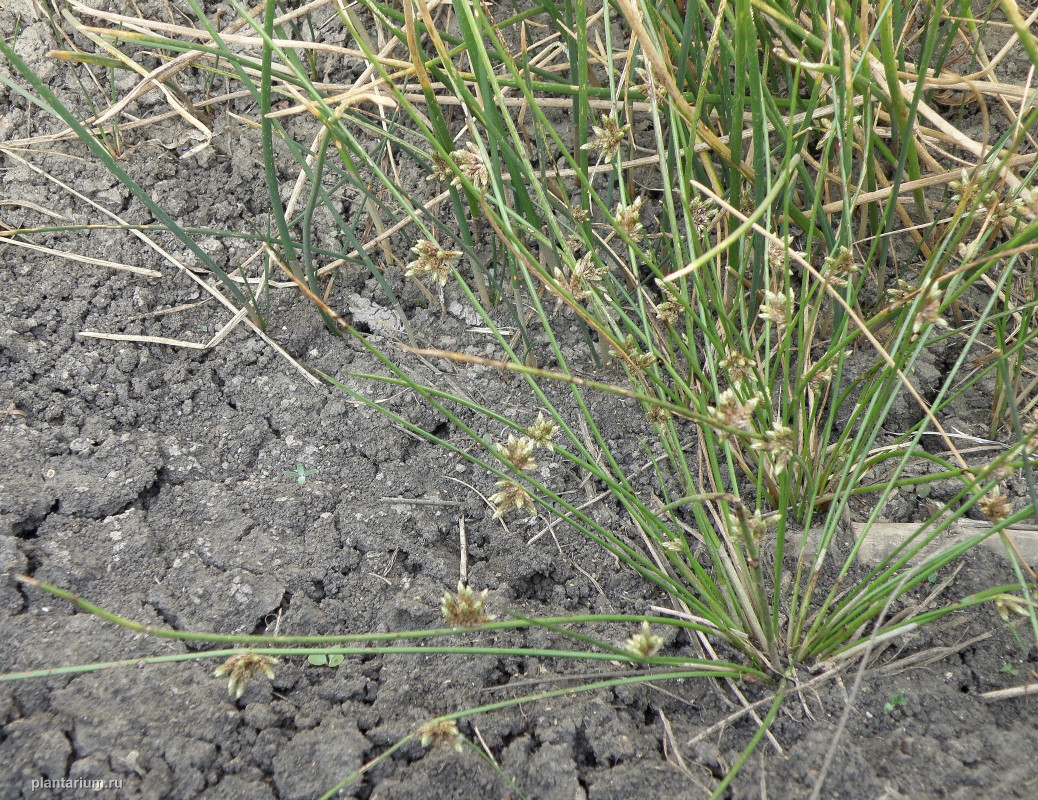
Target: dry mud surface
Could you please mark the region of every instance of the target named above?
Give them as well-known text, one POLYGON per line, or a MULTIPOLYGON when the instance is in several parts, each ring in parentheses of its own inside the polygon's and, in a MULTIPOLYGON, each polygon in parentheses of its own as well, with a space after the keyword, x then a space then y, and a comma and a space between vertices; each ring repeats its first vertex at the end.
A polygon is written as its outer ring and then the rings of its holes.
MULTIPOLYGON (((125 232, 36 235, 36 244, 161 271, 155 279, 4 245, 0 315, 0 668, 2 672, 188 652, 188 645, 130 633, 13 580, 27 573, 145 624, 224 633, 354 633, 438 626, 441 594, 458 583, 460 521, 465 522, 470 583, 490 590, 490 606, 530 614, 642 612, 662 598, 604 552, 560 526, 530 545, 547 521, 495 523, 484 500, 493 483, 456 455, 430 445, 328 385, 314 385, 244 324, 208 351, 82 337, 85 330, 207 341, 230 317, 193 283, 125 232), (299 463, 312 472, 303 484, 287 473, 299 463)), ((432 716, 591 677, 598 668, 541 659, 415 655, 348 659, 336 669, 283 659, 272 682, 257 679, 236 702, 209 660, 0 684, 0 798, 83 797, 82 780, 119 782, 92 795, 116 798, 313 798, 432 716), (34 781, 64 782, 69 788, 34 789, 34 781)), ((1015 642, 990 608, 952 617, 897 644, 866 674, 821 797, 849 799, 1038 798, 1038 698, 985 702, 979 693, 1023 682, 1038 665, 1034 651, 1015 642), (894 694, 905 704, 884 711, 894 694)), ((757 729, 745 716, 691 744, 687 742, 738 708, 727 687, 692 681, 579 694, 477 716, 461 732, 484 745, 527 797, 548 800, 706 797, 757 729)), ((228 117, 211 147, 189 160, 149 140, 124 154, 122 165, 183 222, 232 230, 265 216, 256 138, 228 117)), ((729 791, 730 798, 807 798, 847 701, 853 673, 789 700, 771 729, 782 752, 764 742, 729 791)), ((508 797, 508 784, 472 751, 426 750, 413 742, 344 791, 365 799, 508 797)), ((288 289, 274 292, 270 335, 298 360, 332 375, 378 368, 357 344, 328 336, 310 307, 288 289)), ((1 217, 10 227, 46 225, 41 208, 78 222, 104 221, 95 210, 4 154, 1 217)), ((30 161, 133 223, 149 217, 104 169, 60 153, 81 151, 59 144, 30 161)), ((448 382, 518 419, 531 421, 537 412, 514 377, 409 360, 435 386, 448 382)), ((420 343, 495 356, 493 345, 455 305, 452 313, 410 308, 410 322, 420 343)), ((467 440, 424 404, 394 388, 353 380, 350 384, 408 419, 465 447, 467 440)), ((955 597, 1014 579, 1002 563, 979 554, 968 559, 949 591, 955 597)), ((364 273, 341 275, 332 304, 377 312, 382 290, 364 273)), ((616 441, 637 438, 641 411, 610 399, 595 410, 616 441)), ((40 132, 21 101, 5 94, 4 138, 40 132)), ((548 648, 565 643, 547 630, 482 638, 480 642, 548 648)), ((48 40, 38 22, 21 34, 26 49, 48 40)), ((622 529, 624 520, 600 503, 597 519, 622 529)), ((205 245, 230 262, 242 256, 214 240, 205 245)), ((768 696, 764 686, 743 686, 749 701, 768 696)), ((390 333, 371 325, 377 344, 390 347, 390 333)), ((645 459, 634 440, 631 461, 645 459)))

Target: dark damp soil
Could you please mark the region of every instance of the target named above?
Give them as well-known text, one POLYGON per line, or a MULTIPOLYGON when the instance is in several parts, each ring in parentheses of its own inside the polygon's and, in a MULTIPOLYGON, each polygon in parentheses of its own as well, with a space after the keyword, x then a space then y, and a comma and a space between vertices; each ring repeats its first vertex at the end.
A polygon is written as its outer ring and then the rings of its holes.
MULTIPOLYGON (((600 549, 559 525, 530 544, 548 520, 495 522, 483 498, 494 490, 492 479, 326 384, 314 384, 244 323, 206 351, 83 337, 86 330, 207 341, 231 316, 185 275, 129 234, 100 231, 36 235, 37 245, 163 272, 157 279, 5 245, 0 313, 0 669, 4 672, 187 653, 189 645, 129 632, 13 579, 26 573, 146 625, 226 633, 362 633, 438 626, 441 594, 459 581, 461 523, 466 529, 469 582, 489 589, 490 607, 532 615, 645 611, 661 597, 600 549)), ((0 683, 0 798, 84 797, 86 782, 105 781, 97 797, 313 799, 433 716, 598 676, 598 668, 537 658, 410 656, 349 658, 336 668, 283 658, 272 681, 258 679, 235 701, 208 660, 0 683)), ((852 800, 1038 797, 1038 700, 984 701, 980 693, 1028 681, 1038 659, 987 607, 954 615, 894 643, 865 674, 820 797, 852 800)), ((737 759, 757 727, 747 717, 710 729, 739 708, 729 688, 701 680, 576 694, 476 716, 460 726, 467 739, 481 743, 528 798, 704 798, 737 759)), ((255 136, 229 117, 218 119, 211 148, 180 160, 175 137, 150 136, 125 152, 121 164, 184 223, 236 230, 264 213, 255 136)), ((855 680, 849 672, 788 699, 771 729, 777 744, 762 743, 729 791, 730 798, 801 798, 813 787, 855 680)), ((472 750, 424 749, 415 741, 344 790, 358 799, 508 797, 508 783, 472 750)), ((273 291, 270 336, 296 360, 332 375, 379 369, 357 343, 327 335, 313 310, 291 290, 273 291)), ((44 225, 54 214, 79 223, 106 221, 95 210, 5 153, 1 219, 10 227, 44 225)), ((103 168, 77 158, 79 147, 58 143, 24 155, 37 166, 132 222, 150 222, 148 215, 103 168)), ((411 305, 408 320, 417 342, 492 357, 496 349, 448 290, 446 313, 421 308, 421 294, 404 286, 397 269, 394 286, 411 305)), ((432 384, 456 386, 515 419, 532 420, 538 410, 517 379, 486 370, 427 363, 401 355, 432 384)), ((406 336, 373 279, 358 272, 340 275, 332 303, 363 318, 380 348, 406 336)), ((416 424, 466 448, 467 440, 428 405, 395 388, 348 378, 347 384, 416 424)), ((54 44, 27 4, 13 3, 2 19, 24 19, 18 47, 61 92, 76 94, 42 53, 54 44)), ((1006 564, 980 551, 966 558, 945 598, 1014 580, 1006 564)), ((595 415, 617 440, 638 435, 641 411, 620 401, 595 398, 595 415)), ((8 140, 51 131, 9 91, 1 135, 8 140)), ((549 631, 484 636, 482 643, 549 648, 562 643, 549 631)), ((912 521, 923 498, 901 497, 887 517, 912 521)), ((226 264, 242 259, 234 244, 211 239, 203 245, 226 264)), ((917 377, 936 382, 944 354, 937 353, 917 377)), ((594 511, 603 524, 625 524, 606 503, 594 511)), ((767 697, 766 686, 743 686, 750 702, 767 697)), ((150 96, 136 112, 144 115, 160 101, 150 96)), ((583 492, 575 477, 547 472, 583 492)), ((960 431, 968 430, 971 408, 963 407, 960 431)))

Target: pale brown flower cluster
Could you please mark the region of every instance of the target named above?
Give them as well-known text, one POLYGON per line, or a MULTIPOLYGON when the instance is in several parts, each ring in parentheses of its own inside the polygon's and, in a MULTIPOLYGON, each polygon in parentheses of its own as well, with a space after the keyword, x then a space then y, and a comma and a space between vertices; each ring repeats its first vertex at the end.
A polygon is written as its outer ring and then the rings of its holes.
POLYGON ((780 423, 776 423, 772 429, 765 432, 764 439, 753 442, 750 447, 756 451, 770 454, 776 473, 782 473, 788 465, 793 455, 793 434, 792 429, 780 423))
POLYGON ((568 276, 560 269, 556 268, 554 275, 556 279, 566 292, 570 294, 575 301, 579 302, 585 300, 592 292, 597 290, 604 276, 608 271, 606 267, 596 263, 590 253, 577 260, 572 268, 568 276))
POLYGON ((594 137, 582 146, 581 150, 596 150, 604 159, 612 159, 617 153, 630 129, 629 125, 620 125, 615 113, 608 115, 602 114, 601 119, 601 126, 593 126, 594 137))
POLYGON ((926 326, 948 327, 948 322, 940 316, 940 311, 943 300, 943 295, 936 283, 931 283, 925 291, 924 298, 914 318, 912 329, 913 335, 917 334, 926 326))
POLYGON ((653 365, 657 360, 656 355, 650 352, 645 352, 640 349, 632 334, 628 334, 622 342, 618 343, 617 347, 610 348, 608 352, 611 357, 625 360, 634 370, 644 371, 653 365))
POLYGON ((718 397, 716 406, 708 408, 708 413, 713 420, 723 426, 743 430, 750 430, 753 412, 759 401, 757 397, 752 397, 743 402, 739 398, 733 389, 729 388, 724 390, 718 397))
POLYGON ((643 199, 640 195, 629 204, 618 204, 614 212, 618 229, 622 231, 634 242, 638 242, 643 237, 644 227, 641 222, 641 211, 643 199))
POLYGON ((251 680, 259 674, 263 674, 271 681, 274 677, 274 666, 278 661, 270 656, 250 652, 231 656, 213 673, 217 677, 228 677, 228 690, 236 699, 242 696, 251 680))
POLYGON ((643 621, 639 630, 624 642, 624 649, 633 655, 642 658, 650 658, 658 652, 664 643, 663 638, 652 633, 651 625, 647 621, 643 621))
POLYGON ((485 589, 478 594, 470 587, 459 581, 456 595, 445 591, 441 605, 441 612, 448 625, 455 628, 469 628, 481 625, 492 620, 493 616, 486 611, 486 599, 489 591, 485 589))
MULTIPOLYGON (((451 154, 461 173, 481 194, 487 191, 490 181, 489 171, 482 155, 477 145, 472 142, 467 142, 465 149, 455 150, 451 154)), ((463 185, 461 180, 456 176, 451 181, 451 185, 461 188, 463 185)))
POLYGON ((461 251, 453 250, 446 250, 434 241, 422 239, 418 241, 410 250, 418 257, 406 265, 404 274, 408 277, 417 277, 429 274, 441 288, 445 286, 450 276, 453 262, 462 255, 461 251))
MULTIPOLYGON (((527 435, 521 436, 510 434, 504 443, 494 443, 494 448, 499 457, 518 472, 528 472, 535 468, 534 452, 536 448, 552 449, 552 440, 561 428, 554 422, 545 418, 542 411, 533 423, 524 430, 527 435)), ((495 509, 493 519, 498 519, 510 511, 528 509, 533 513, 535 506, 533 499, 523 485, 513 479, 504 479, 495 483, 499 490, 488 499, 495 509)))
POLYGON ((776 293, 765 291, 765 297, 759 312, 759 317, 766 322, 774 324, 780 333, 784 330, 790 320, 794 303, 793 292, 789 290, 785 293, 776 293))
POLYGON ((465 740, 453 720, 442 720, 425 724, 419 731, 420 741, 423 747, 428 747, 438 748, 444 746, 449 746, 457 752, 462 752, 465 740))

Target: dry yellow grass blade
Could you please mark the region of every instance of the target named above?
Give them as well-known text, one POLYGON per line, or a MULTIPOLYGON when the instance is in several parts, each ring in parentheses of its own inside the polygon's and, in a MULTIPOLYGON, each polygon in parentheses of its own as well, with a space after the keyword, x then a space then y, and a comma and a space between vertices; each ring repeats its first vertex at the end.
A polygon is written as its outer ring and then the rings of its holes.
POLYGON ((114 341, 158 344, 189 349, 206 350, 216 346, 223 341, 226 337, 248 314, 248 308, 243 308, 236 313, 208 342, 200 343, 170 338, 142 335, 115 334, 92 331, 81 331, 78 335, 82 337, 114 341))
MULTIPOLYGON (((958 168, 927 176, 918 180, 902 182, 898 187, 898 196, 911 193, 917 189, 926 188, 948 184, 961 179, 962 169, 958 168)), ((852 205, 856 207, 864 204, 886 200, 894 193, 891 187, 860 194, 852 199, 852 205)), ((1038 154, 1027 154, 1023 155, 1014 155, 1005 161, 1004 168, 1009 169, 1034 164, 1038 158, 1038 154)), ((836 213, 843 209, 844 200, 829 203, 823 206, 822 210, 828 214, 836 213)))
MULTIPOLYGON (((150 72, 130 91, 104 113, 87 123, 92 126, 99 126, 113 119, 138 98, 157 88, 161 82, 169 79, 206 54, 195 52, 188 52, 150 72)), ((223 29, 229 33, 239 30, 246 24, 246 20, 240 18, 223 29)), ((76 3, 72 7, 85 14, 94 10, 76 3)), ((254 7, 249 14, 260 13, 265 7, 261 4, 254 7)), ((71 133, 70 129, 64 133, 71 133)))
MULTIPOLYGON (((965 135, 921 100, 917 104, 917 110, 920 117, 924 118, 958 147, 974 156, 979 162, 985 159, 993 150, 965 135)), ((870 54, 866 54, 869 69, 873 78, 879 86, 889 93, 897 91, 908 104, 912 101, 912 94, 905 85, 899 82, 894 88, 887 83, 884 67, 878 59, 870 54)), ((1018 190, 1021 184, 1020 180, 1003 164, 1000 168, 1000 176, 1012 190, 1018 190)))
MULTIPOLYGON (((212 131, 201 119, 188 98, 170 82, 164 82, 157 85, 170 107, 202 136, 202 142, 188 151, 184 156, 189 156, 207 147, 212 139, 212 131)), ((146 78, 148 71, 116 48, 106 42, 94 29, 82 25, 67 10, 62 12, 66 20, 81 34, 85 36, 120 62, 128 69, 146 78)))
POLYGON ((910 83, 922 82, 927 89, 942 89, 966 92, 973 94, 1004 98, 1019 101, 1034 95, 1035 89, 1029 89, 1023 86, 991 80, 979 80, 971 76, 963 76, 946 71, 939 77, 921 76, 914 72, 899 72, 899 77, 910 83))
POLYGON ((149 269, 137 267, 131 265, 64 251, 20 240, 8 235, 4 232, 0 232, 0 240, 6 244, 31 250, 71 261, 102 267, 118 271, 124 271, 148 277, 163 278, 163 273, 149 269))
POLYGON ((675 107, 688 122, 695 125, 697 135, 714 151, 743 174, 751 182, 754 177, 752 168, 743 163, 733 161, 731 150, 726 143, 700 120, 697 112, 687 101, 676 84, 673 77, 674 70, 659 50, 644 25, 640 9, 630 0, 617 0, 617 5, 630 25, 633 35, 637 39, 644 58, 649 62, 653 71, 653 78, 662 84, 675 107))
MULTIPOLYGON (((91 126, 100 126, 117 117, 134 101, 154 90, 199 59, 209 58, 208 54, 197 52, 187 52, 153 70, 142 75, 141 82, 100 115, 86 123, 91 126)), ((336 1, 334 0, 316 0, 275 18, 275 25, 281 25, 336 1)), ((72 0, 70 8, 85 17, 108 19, 105 15, 110 14, 72 0)), ((221 37, 226 36, 232 37, 249 23, 247 19, 239 18, 228 24, 220 33, 221 37)), ((149 21, 138 18, 112 14, 111 17, 120 17, 119 23, 128 26, 145 26, 149 21)), ((261 14, 264 8, 262 3, 251 8, 248 13, 250 17, 261 14)), ((69 129, 49 138, 74 138, 75 134, 69 129)), ((204 33, 192 28, 183 29, 196 37, 204 33)), ((105 31, 106 34, 114 34, 118 31, 105 31)))
MULTIPOLYGON (((140 34, 153 35, 157 32, 197 40, 204 44, 214 44, 213 38, 206 30, 95 10, 91 10, 90 15, 123 26, 128 30, 82 26, 82 29, 103 36, 130 41, 140 41, 140 34)), ((340 46, 306 40, 273 38, 272 42, 275 46, 286 49, 314 50, 363 59, 366 55, 361 51, 340 46)), ((221 34, 220 38, 226 44, 263 49, 264 41, 261 37, 235 34, 221 34)))

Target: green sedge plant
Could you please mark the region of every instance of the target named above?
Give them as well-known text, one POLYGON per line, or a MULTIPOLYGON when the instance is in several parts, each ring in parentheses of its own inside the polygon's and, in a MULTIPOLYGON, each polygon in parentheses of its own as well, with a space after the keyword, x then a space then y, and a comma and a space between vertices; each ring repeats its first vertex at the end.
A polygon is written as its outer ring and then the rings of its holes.
MULTIPOLYGON (((889 617, 889 608, 976 544, 1035 514, 1038 502, 1033 474, 1035 386, 1023 365, 1034 349, 1035 284, 1029 257, 1038 236, 1038 193, 1027 134, 1038 120, 1034 92, 1002 110, 1008 120, 989 141, 975 141, 934 110, 937 93, 976 88, 988 59, 981 42, 982 22, 966 3, 942 3, 920 19, 907 3, 790 5, 766 0, 569 3, 546 0, 510 14, 465 0, 444 8, 418 0, 399 6, 364 0, 349 9, 334 3, 306 7, 350 33, 350 48, 319 48, 297 38, 304 26, 268 2, 259 16, 240 5, 233 39, 193 8, 208 37, 187 38, 144 22, 105 30, 103 40, 176 58, 242 85, 256 100, 273 217, 263 254, 317 307, 329 328, 355 336, 383 366, 379 374, 325 376, 333 385, 484 471, 495 518, 535 512, 561 521, 607 550, 670 598, 669 606, 637 619, 624 616, 489 622, 468 586, 444 603, 448 630, 393 633, 392 638, 453 636, 473 621, 478 631, 533 624, 568 630, 575 649, 538 655, 645 663, 667 670, 629 680, 701 675, 770 680, 777 698, 743 756, 756 744, 800 669, 840 665, 949 612, 983 603, 1015 604, 1038 636, 1029 568, 1016 558, 1005 586, 889 617), (450 297, 472 306, 496 339, 495 359, 426 347, 411 354, 512 373, 524 382, 531 417, 519 419, 413 377, 406 354, 381 352, 334 309, 329 283, 344 262, 365 266, 397 304, 378 259, 405 230, 410 253, 389 258, 434 304, 450 297), (894 493, 941 481, 959 487, 878 565, 862 570, 855 556, 894 493), (1006 447, 994 458, 965 455, 942 424, 943 413, 985 379, 997 385, 990 432, 1008 431, 1006 447), (555 459, 590 479, 623 509, 630 532, 613 531, 533 471, 540 458, 555 459), (351 388, 357 377, 409 390, 434 407, 467 441, 440 438, 351 388), (637 436, 616 446, 591 409, 597 393, 613 394, 637 410, 637 436), (363 80, 345 92, 313 80, 323 59, 347 54, 367 64, 363 80), (920 389, 912 375, 927 350, 954 342, 957 355, 938 385, 920 389), (274 140, 280 138, 299 170, 298 203, 281 203, 274 140), (959 519, 975 511, 992 525, 963 542, 921 557, 959 519), (654 626, 677 626, 702 658, 660 656, 654 626), (336 196, 352 191, 379 233, 369 242, 338 210, 336 196), (424 204, 389 161, 416 164, 440 193, 424 204), (316 212, 333 221, 349 255, 313 244, 316 212), (313 120, 313 140, 293 143, 279 119, 292 114, 313 120), (1014 509, 1001 487, 1017 470, 1024 475, 1031 501, 1014 509), (887 428, 895 402, 914 410, 914 420, 898 431, 887 428), (574 630, 589 623, 623 626, 611 640, 574 630), (928 435, 945 443, 938 455, 921 445, 928 435), (630 466, 647 453, 650 471, 630 466), (578 345, 560 334, 576 328, 578 345), (290 102, 275 113, 274 95, 290 102)), ((190 656, 231 658, 222 669, 235 693, 280 656, 410 652, 398 646, 350 647, 353 639, 239 638, 163 633, 250 648, 190 656)), ((34 101, 62 116, 107 165, 97 138, 26 73, 34 101)), ((1038 47, 1023 21, 1004 3, 1018 48, 1038 66, 1038 47)), ((457 744, 455 719, 443 718, 415 736, 457 744)), ((422 652, 497 653, 492 647, 434 645, 422 652)), ((231 276, 212 270, 234 298, 250 303, 231 276)))

